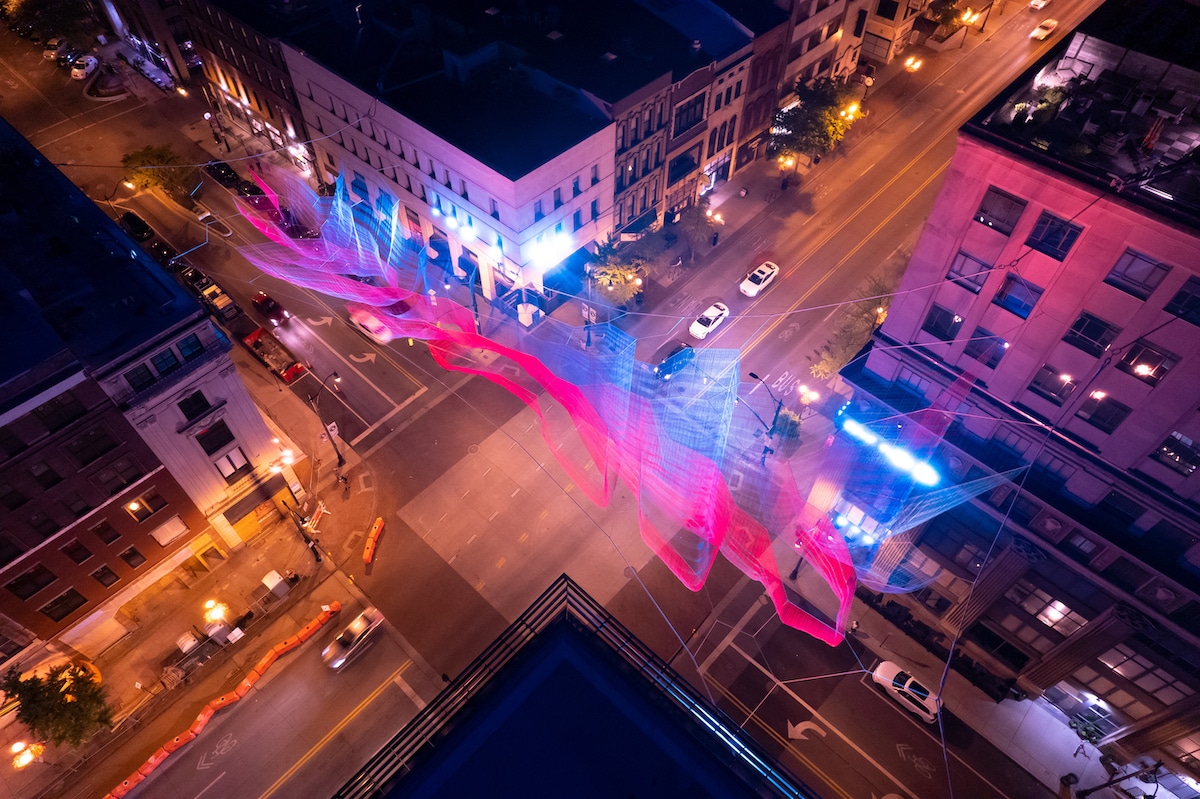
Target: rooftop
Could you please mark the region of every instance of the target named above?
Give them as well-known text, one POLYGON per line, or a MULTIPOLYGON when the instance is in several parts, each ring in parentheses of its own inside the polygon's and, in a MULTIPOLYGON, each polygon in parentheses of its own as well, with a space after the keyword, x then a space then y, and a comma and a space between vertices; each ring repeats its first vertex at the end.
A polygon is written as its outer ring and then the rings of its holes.
POLYGON ((1200 7, 1188 0, 1108 0, 1055 48, 964 125, 965 132, 1187 226, 1200 229, 1200 160, 1195 146, 1200 142, 1200 46, 1192 33, 1200 27, 1200 7))
POLYGON ((706 702, 564 574, 522 616, 335 795, 340 799, 363 796, 450 797, 492 795, 610 797, 616 796, 697 797, 815 797, 770 761, 740 729, 706 702))
POLYGON ((710 13, 705 19, 713 35, 694 50, 692 39, 631 0, 555 4, 546 0, 445 0, 437 5, 436 18, 427 18, 398 5, 363 9, 363 24, 333 24, 296 31, 284 38, 306 55, 512 180, 547 162, 610 123, 605 112, 587 99, 587 94, 611 105, 667 74, 675 81, 713 62, 707 43, 726 46, 729 40, 748 41, 737 25, 710 13))
POLYGON ((65 348, 89 370, 100 370, 124 354, 152 340, 184 320, 201 314, 198 304, 123 231, 4 120, 0 119, 0 286, 4 311, 0 326, 6 352, 0 371, 0 386, 65 348))

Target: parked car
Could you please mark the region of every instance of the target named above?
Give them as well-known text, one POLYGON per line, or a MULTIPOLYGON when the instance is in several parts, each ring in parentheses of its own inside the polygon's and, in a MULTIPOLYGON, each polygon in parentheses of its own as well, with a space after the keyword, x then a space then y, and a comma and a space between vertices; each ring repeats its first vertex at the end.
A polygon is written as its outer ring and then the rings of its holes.
POLYGON ((322 661, 332 669, 337 670, 344 666, 365 649, 372 634, 384 621, 383 615, 376 607, 366 607, 322 652, 322 661))
POLYGON ((285 323, 291 318, 291 314, 269 295, 260 290, 252 300, 252 304, 257 311, 267 318, 273 327, 277 327, 285 323))
POLYGON ((1045 40, 1058 27, 1058 21, 1054 19, 1044 19, 1030 34, 1030 38, 1040 41, 1045 40))
POLYGON ((84 55, 83 49, 76 45, 68 45, 67 47, 59 51, 56 58, 56 62, 59 67, 65 67, 70 68, 80 56, 84 55))
POLYGON ((715 302, 704 311, 691 325, 688 333, 694 338, 703 340, 729 316, 729 308, 724 303, 715 302))
POLYGON ((178 251, 168 243, 160 239, 156 239, 148 245, 147 250, 152 257, 162 266, 169 269, 172 262, 178 254, 178 251))
POLYGON ((243 180, 230 165, 222 161, 209 161, 203 169, 219 184, 225 188, 236 189, 243 180))
POLYGON ((1050 2, 1050 0, 1030 0, 1029 7, 1033 10, 1043 10, 1050 2))
POLYGON ((187 266, 180 270, 179 275, 184 284, 194 292, 197 296, 201 295, 202 291, 210 285, 212 285, 212 281, 202 272, 196 268, 191 266, 187 266))
POLYGON ((65 39, 56 36, 52 36, 43 44, 43 58, 46 60, 55 60, 60 50, 69 46, 65 39))
POLYGON ((71 75, 73 79, 80 80, 84 79, 93 73, 97 68, 99 63, 97 58, 93 56, 87 55, 79 58, 74 62, 71 75))
POLYGON ((739 286, 739 291, 745 296, 754 298, 767 289, 776 279, 780 271, 780 267, 772 261, 766 261, 749 273, 739 286))
POLYGON ((258 184, 250 180, 240 179, 235 187, 237 194, 247 198, 264 196, 264 192, 258 184))
POLYGON ((657 378, 664 381, 669 380, 694 360, 695 350, 685 341, 670 341, 658 349, 652 358, 651 363, 654 367, 654 373, 657 378))
POLYGON ((883 661, 872 671, 872 680, 903 707, 916 715, 924 721, 931 724, 935 722, 940 709, 940 698, 897 664, 891 661, 883 661))
POLYGON ((145 242, 156 234, 149 224, 138 215, 131 211, 127 211, 120 216, 119 221, 120 226, 124 229, 136 240, 140 242, 145 242))

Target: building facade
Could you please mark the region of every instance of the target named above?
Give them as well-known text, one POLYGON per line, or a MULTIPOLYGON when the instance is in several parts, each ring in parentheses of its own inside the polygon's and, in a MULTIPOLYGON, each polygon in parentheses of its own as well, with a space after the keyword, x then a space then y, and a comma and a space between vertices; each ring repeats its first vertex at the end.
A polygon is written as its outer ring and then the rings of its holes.
MULTIPOLYGON (((896 600, 918 624, 927 645, 1001 700, 1040 697, 1058 707, 1082 737, 1122 761, 1163 759, 1173 773, 1200 780, 1200 508, 1200 225, 1188 154, 1200 138, 1193 87, 1200 86, 1194 64, 1174 64, 1150 77, 1142 71, 1129 20, 1103 7, 1069 39, 964 127, 946 180, 887 317, 867 352, 842 373, 855 389, 849 414, 878 422, 937 411, 927 451, 947 481, 964 486, 964 504, 900 536, 918 546, 902 566, 925 577, 923 589, 896 600), (1151 168, 1108 142, 1134 138, 1151 168)), ((838 510, 874 532, 880 497, 850 492, 838 510)))

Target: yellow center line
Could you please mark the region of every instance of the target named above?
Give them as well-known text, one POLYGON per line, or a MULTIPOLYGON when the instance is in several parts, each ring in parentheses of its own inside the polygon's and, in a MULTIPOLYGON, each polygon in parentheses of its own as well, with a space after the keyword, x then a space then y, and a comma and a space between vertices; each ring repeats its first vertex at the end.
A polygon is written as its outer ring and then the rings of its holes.
POLYGON ((267 799, 279 790, 301 768, 321 750, 401 675, 407 670, 412 663, 411 658, 394 672, 307 752, 286 772, 273 784, 260 795, 259 799, 267 799))
POLYGON ((763 724, 749 708, 723 686, 708 678, 708 683, 718 691, 740 711, 747 716, 747 721, 752 721, 769 736, 786 749, 814 773, 839 796, 845 799, 855 799, 838 784, 835 779, 826 773, 814 762, 799 752, 792 744, 790 740, 784 737, 775 730, 763 724))

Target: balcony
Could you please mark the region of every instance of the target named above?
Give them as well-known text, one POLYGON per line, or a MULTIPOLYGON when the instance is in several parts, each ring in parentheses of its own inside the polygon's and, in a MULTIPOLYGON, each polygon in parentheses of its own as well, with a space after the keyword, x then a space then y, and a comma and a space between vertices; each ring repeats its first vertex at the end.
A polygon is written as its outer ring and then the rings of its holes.
POLYGON ((158 375, 156 379, 147 386, 136 391, 132 390, 114 397, 114 401, 122 411, 141 405, 151 398, 166 391, 182 381, 190 374, 224 356, 231 350, 232 346, 230 342, 222 337, 206 346, 202 352, 191 359, 185 361, 177 368, 163 375, 158 375))

